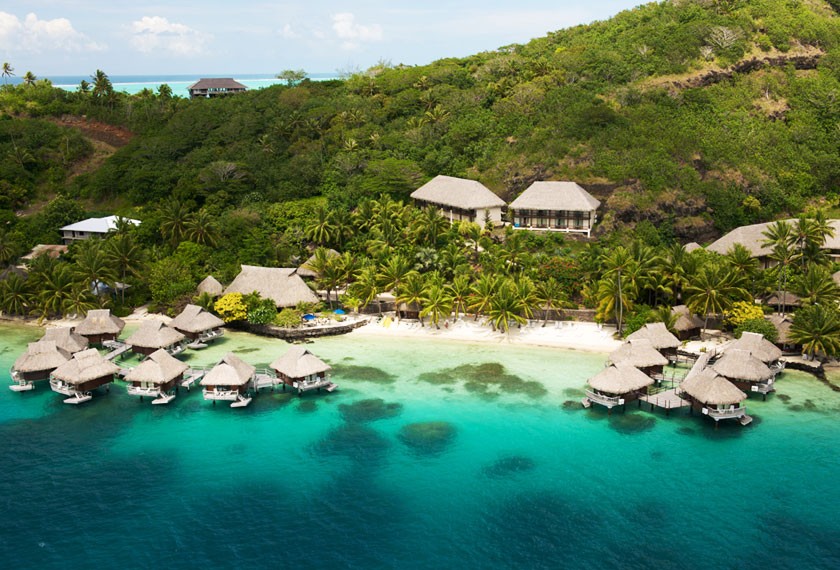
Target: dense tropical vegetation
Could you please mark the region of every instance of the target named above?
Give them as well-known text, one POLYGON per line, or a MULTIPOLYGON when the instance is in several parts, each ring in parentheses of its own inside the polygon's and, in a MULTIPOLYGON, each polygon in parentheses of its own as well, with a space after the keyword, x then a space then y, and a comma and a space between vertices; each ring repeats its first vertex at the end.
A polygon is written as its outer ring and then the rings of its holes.
MULTIPOLYGON (((819 1, 677 0, 645 5, 605 21, 556 32, 523 45, 412 68, 384 63, 339 81, 309 82, 298 69, 284 76, 286 84, 227 98, 191 101, 175 97, 166 85, 131 96, 115 91, 105 71, 97 70, 73 92, 57 89, 28 71, 26 82, 9 86, 15 67, 4 64, 0 103, 0 266, 10 265, 37 243, 58 243, 60 226, 92 215, 116 212, 143 221, 139 227, 124 227, 100 242, 74 244, 64 258, 33 260, 26 278, 13 272, 0 282, 2 311, 48 317, 110 303, 120 313, 146 301, 171 310, 192 297, 197 282, 209 274, 229 281, 242 264, 296 266, 311 255, 316 287, 328 291, 328 305, 378 310, 379 294, 388 291, 432 327, 469 312, 503 331, 532 319, 546 320, 560 308, 589 307, 627 333, 650 320, 668 318, 668 306, 686 303, 709 324, 758 297, 791 289, 809 308, 795 328, 807 331, 806 321, 832 331, 830 309, 838 296, 831 263, 819 247, 829 231, 824 213, 773 227, 766 237, 774 268, 763 272, 746 250, 736 248, 724 256, 684 249, 681 242, 706 241, 738 225, 836 208, 840 178, 840 23, 836 4, 819 1), (604 202, 598 239, 589 244, 558 236, 494 230, 474 224, 450 224, 435 211, 406 205, 408 193, 439 173, 478 179, 508 199, 537 179, 573 179, 590 189, 604 202)), ((236 314, 264 323, 268 313, 258 299, 245 299, 236 314)), ((827 355, 831 342, 803 343, 827 355)), ((297 315, 285 310, 277 319, 292 323, 297 315)))

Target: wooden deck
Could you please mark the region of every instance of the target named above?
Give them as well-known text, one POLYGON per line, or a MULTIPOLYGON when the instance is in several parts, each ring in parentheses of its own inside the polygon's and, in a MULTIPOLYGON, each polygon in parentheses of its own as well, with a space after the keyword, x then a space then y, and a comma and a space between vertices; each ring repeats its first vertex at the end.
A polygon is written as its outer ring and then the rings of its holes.
POLYGON ((689 406, 690 402, 678 396, 676 388, 672 388, 652 395, 644 395, 640 397, 640 400, 648 403, 651 407, 651 409, 658 407, 666 410, 666 412, 672 409, 677 409, 689 406))

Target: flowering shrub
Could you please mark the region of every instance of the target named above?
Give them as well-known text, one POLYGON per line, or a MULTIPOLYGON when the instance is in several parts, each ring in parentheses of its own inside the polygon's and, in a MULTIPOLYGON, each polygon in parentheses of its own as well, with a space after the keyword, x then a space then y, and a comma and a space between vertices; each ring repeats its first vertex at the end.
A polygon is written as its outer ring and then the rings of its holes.
POLYGON ((746 322, 764 318, 764 313, 762 307, 751 302, 739 301, 733 304, 732 309, 726 312, 725 317, 726 323, 734 328, 736 328, 746 322))
POLYGON ((248 314, 247 307, 244 301, 242 293, 228 293, 217 300, 214 306, 215 312, 226 322, 245 320, 248 314))

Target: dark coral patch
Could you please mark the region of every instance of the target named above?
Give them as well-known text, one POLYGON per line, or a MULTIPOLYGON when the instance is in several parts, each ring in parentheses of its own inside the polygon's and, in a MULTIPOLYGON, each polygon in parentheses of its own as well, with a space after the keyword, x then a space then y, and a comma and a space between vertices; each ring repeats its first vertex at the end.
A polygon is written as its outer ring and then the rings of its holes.
POLYGON ((400 431, 398 436, 401 442, 417 455, 428 456, 438 455, 447 449, 453 442, 457 433, 456 427, 451 423, 439 421, 422 422, 405 425, 400 431))
POLYGON ((395 382, 397 377, 379 368, 368 366, 349 365, 338 363, 333 366, 333 375, 338 378, 355 381, 364 381, 382 384, 390 384, 395 382))
POLYGON ((401 413, 402 409, 402 404, 390 402, 385 402, 383 399, 377 398, 375 399, 366 399, 357 401, 351 404, 339 404, 339 410, 345 421, 352 423, 360 423, 373 421, 395 417, 401 413))
POLYGON ((513 455, 500 458, 491 464, 488 465, 482 470, 486 477, 497 478, 508 477, 532 470, 536 467, 535 461, 527 456, 517 455, 513 455))

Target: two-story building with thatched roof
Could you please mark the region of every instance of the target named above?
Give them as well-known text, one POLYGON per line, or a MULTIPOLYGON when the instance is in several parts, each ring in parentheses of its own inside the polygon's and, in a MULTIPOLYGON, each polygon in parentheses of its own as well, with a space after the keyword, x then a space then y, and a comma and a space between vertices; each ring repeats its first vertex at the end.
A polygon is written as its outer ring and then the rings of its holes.
POLYGON ((625 406, 627 402, 638 399, 642 390, 653 384, 654 380, 649 376, 631 364, 619 363, 606 367, 588 381, 591 389, 586 390, 586 398, 584 402, 584 406, 594 403, 607 407, 610 412, 613 407, 620 405, 625 406))
POLYGON ((188 87, 190 98, 209 98, 229 95, 246 92, 247 87, 231 78, 202 78, 188 87))
POLYGON ((11 376, 13 383, 9 388, 13 391, 20 392, 34 389, 34 382, 48 380, 52 372, 71 358, 71 354, 58 346, 52 341, 43 340, 33 343, 29 343, 27 350, 15 360, 11 370, 11 376))
POLYGON ((128 394, 138 396, 142 399, 145 395, 154 398, 151 404, 166 404, 176 397, 174 391, 178 382, 183 380, 184 374, 189 368, 187 364, 177 359, 163 349, 158 349, 150 354, 145 360, 126 374, 125 379, 128 383, 127 390, 128 394))
POLYGON ((191 348, 199 348, 201 344, 209 342, 224 335, 222 328, 224 321, 201 307, 193 304, 188 304, 179 315, 170 322, 168 326, 180 332, 193 343, 188 346, 191 348))
POLYGON ((515 228, 537 230, 582 233, 589 237, 597 219, 597 212, 600 202, 576 183, 567 181, 539 181, 534 183, 509 205, 509 216, 515 228))
POLYGON ((294 307, 300 303, 318 303, 319 299, 296 272, 296 268, 278 268, 241 265, 241 271, 225 290, 225 294, 234 293, 248 294, 256 291, 264 299, 272 299, 278 308, 294 307))
POLYGON ((298 346, 291 346, 286 352, 269 365, 276 373, 277 377, 283 384, 283 390, 288 386, 296 390, 299 394, 314 389, 320 391, 321 387, 331 392, 337 387, 329 378, 328 373, 332 368, 305 348, 298 346))
POLYGON ((452 222, 457 221, 465 221, 483 224, 488 221, 494 224, 500 224, 502 219, 502 213, 506 203, 497 195, 478 181, 442 175, 438 175, 428 182, 414 191, 410 196, 418 206, 432 205, 440 210, 441 214, 452 222))
POLYGON ((131 347, 133 353, 145 355, 149 355, 158 350, 162 349, 173 355, 183 352, 184 348, 182 342, 185 338, 184 334, 168 326, 160 321, 144 321, 136 332, 126 339, 125 343, 131 347))
POLYGON ((92 397, 92 391, 101 386, 107 386, 114 381, 114 377, 119 371, 119 367, 112 362, 105 359, 96 349, 91 348, 76 353, 66 362, 54 370, 50 376, 50 386, 53 391, 69 397, 63 403, 77 404, 89 401, 92 397))
POLYGON ((218 400, 231 402, 230 407, 245 407, 253 400, 248 391, 255 390, 256 368, 242 360, 230 351, 201 379, 200 383, 203 387, 203 396, 205 400, 212 400, 214 404, 218 400))
POLYGON ((125 322, 111 313, 109 309, 89 310, 84 320, 74 328, 74 332, 86 338, 90 344, 102 344, 103 342, 116 340, 125 326, 125 322))

